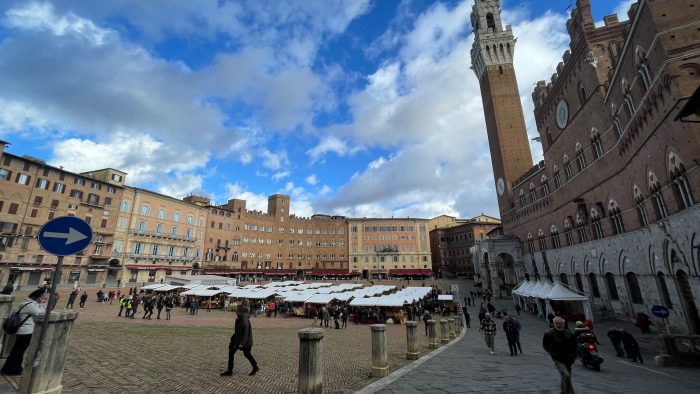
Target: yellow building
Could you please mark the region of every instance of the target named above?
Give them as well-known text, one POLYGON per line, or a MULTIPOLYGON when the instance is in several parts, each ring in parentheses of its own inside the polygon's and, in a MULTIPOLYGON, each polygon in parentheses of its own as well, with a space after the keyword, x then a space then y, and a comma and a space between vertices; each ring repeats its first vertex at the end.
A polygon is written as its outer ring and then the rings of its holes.
POLYGON ((428 235, 428 220, 412 218, 400 219, 368 218, 356 219, 348 219, 349 233, 349 245, 350 271, 360 273, 365 278, 378 278, 390 276, 432 276, 432 266, 428 235))
POLYGON ((166 275, 180 274, 185 275, 198 271, 201 266, 208 209, 196 204, 146 190, 126 186, 120 203, 115 233, 115 241, 110 266, 120 268, 117 279, 119 283, 162 282, 166 275))

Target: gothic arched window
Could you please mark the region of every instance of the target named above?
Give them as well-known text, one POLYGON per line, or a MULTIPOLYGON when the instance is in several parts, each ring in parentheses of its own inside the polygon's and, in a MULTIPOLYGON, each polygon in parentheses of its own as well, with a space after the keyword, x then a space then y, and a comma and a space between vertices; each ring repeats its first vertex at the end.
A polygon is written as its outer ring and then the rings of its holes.
POLYGON ((679 210, 690 208, 694 203, 693 197, 691 191, 687 178, 687 173, 683 163, 680 159, 673 151, 669 153, 668 161, 669 177, 673 183, 673 188, 676 198, 679 210))
POLYGON ((635 304, 643 304, 643 300, 637 276, 634 272, 628 272, 625 276, 627 283, 629 289, 631 302, 635 304))
POLYGON ((494 16, 492 13, 488 13, 486 16, 487 28, 496 30, 495 29, 496 25, 495 26, 495 21, 494 16))
POLYGON ((611 272, 607 272, 604 277, 605 279, 605 283, 607 292, 610 299, 611 300, 619 301, 619 296, 618 294, 614 276, 611 272))

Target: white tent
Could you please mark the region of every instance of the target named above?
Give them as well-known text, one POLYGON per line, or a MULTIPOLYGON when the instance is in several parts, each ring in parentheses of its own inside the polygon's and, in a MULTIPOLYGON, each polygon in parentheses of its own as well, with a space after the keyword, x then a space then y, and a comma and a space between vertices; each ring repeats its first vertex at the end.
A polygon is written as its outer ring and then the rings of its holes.
POLYGON ((517 288, 513 289, 512 293, 518 295, 522 296, 526 296, 529 292, 533 285, 533 283, 529 281, 523 281, 517 288))
POLYGON ((585 317, 589 320, 594 321, 594 317, 590 306, 590 302, 589 298, 585 295, 576 293, 568 289, 564 286, 559 283, 555 283, 550 292, 544 297, 548 300, 560 301, 573 302, 582 302, 585 317))
POLYGON ((438 295, 438 301, 453 301, 453 295, 449 294, 451 295, 438 295))
POLYGON ((376 302, 375 306, 388 307, 402 307, 407 301, 403 298, 394 294, 391 295, 387 295, 379 297, 376 302))
POLYGON ((377 302, 379 299, 379 297, 371 297, 369 298, 357 298, 353 299, 350 303, 351 306, 375 306, 377 302))
POLYGON ((181 286, 177 285, 163 285, 154 289, 155 292, 165 292, 180 288, 182 288, 181 286))
POLYGON ((141 287, 141 290, 153 290, 160 287, 165 286, 164 284, 150 284, 141 287))
POLYGON ((294 303, 299 302, 304 302, 313 296, 315 293, 307 290, 307 291, 288 294, 284 299, 285 302, 290 302, 294 303))
POLYGON ((553 287, 549 282, 541 282, 541 286, 537 289, 537 292, 532 294, 532 297, 540 298, 541 299, 547 299, 547 295, 552 291, 553 287))
POLYGON ((334 299, 335 299, 335 295, 333 294, 315 294, 306 300, 305 303, 325 305, 329 303, 334 299))

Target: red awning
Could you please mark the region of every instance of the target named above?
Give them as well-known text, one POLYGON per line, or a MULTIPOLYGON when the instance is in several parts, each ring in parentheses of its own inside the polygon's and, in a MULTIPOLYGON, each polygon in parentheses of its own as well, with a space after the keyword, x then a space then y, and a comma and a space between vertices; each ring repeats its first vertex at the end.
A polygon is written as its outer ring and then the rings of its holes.
POLYGON ((192 270, 192 266, 175 266, 169 265, 165 266, 159 265, 126 265, 126 268, 132 270, 156 270, 179 271, 183 271, 192 270))
POLYGON ((430 276, 433 274, 431 269, 390 269, 389 274, 393 276, 430 276))
POLYGON ((328 277, 335 276, 357 276, 362 275, 358 272, 351 272, 341 269, 318 269, 314 270, 308 270, 303 273, 308 276, 324 276, 328 277))

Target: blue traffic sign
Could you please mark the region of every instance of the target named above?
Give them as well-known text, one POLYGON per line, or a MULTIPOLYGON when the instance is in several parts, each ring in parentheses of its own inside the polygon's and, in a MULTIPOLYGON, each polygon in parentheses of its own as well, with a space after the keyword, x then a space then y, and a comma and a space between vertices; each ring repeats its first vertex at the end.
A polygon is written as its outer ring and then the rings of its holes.
POLYGON ((670 313, 668 308, 664 306, 660 305, 654 305, 651 309, 652 314, 659 318, 664 319, 668 317, 670 313))
POLYGON ((67 216, 56 218, 44 224, 40 229, 38 235, 38 241, 43 250, 51 254, 59 256, 65 256, 74 254, 80 252, 88 246, 92 239, 92 230, 89 224, 83 220, 75 217, 67 216))

